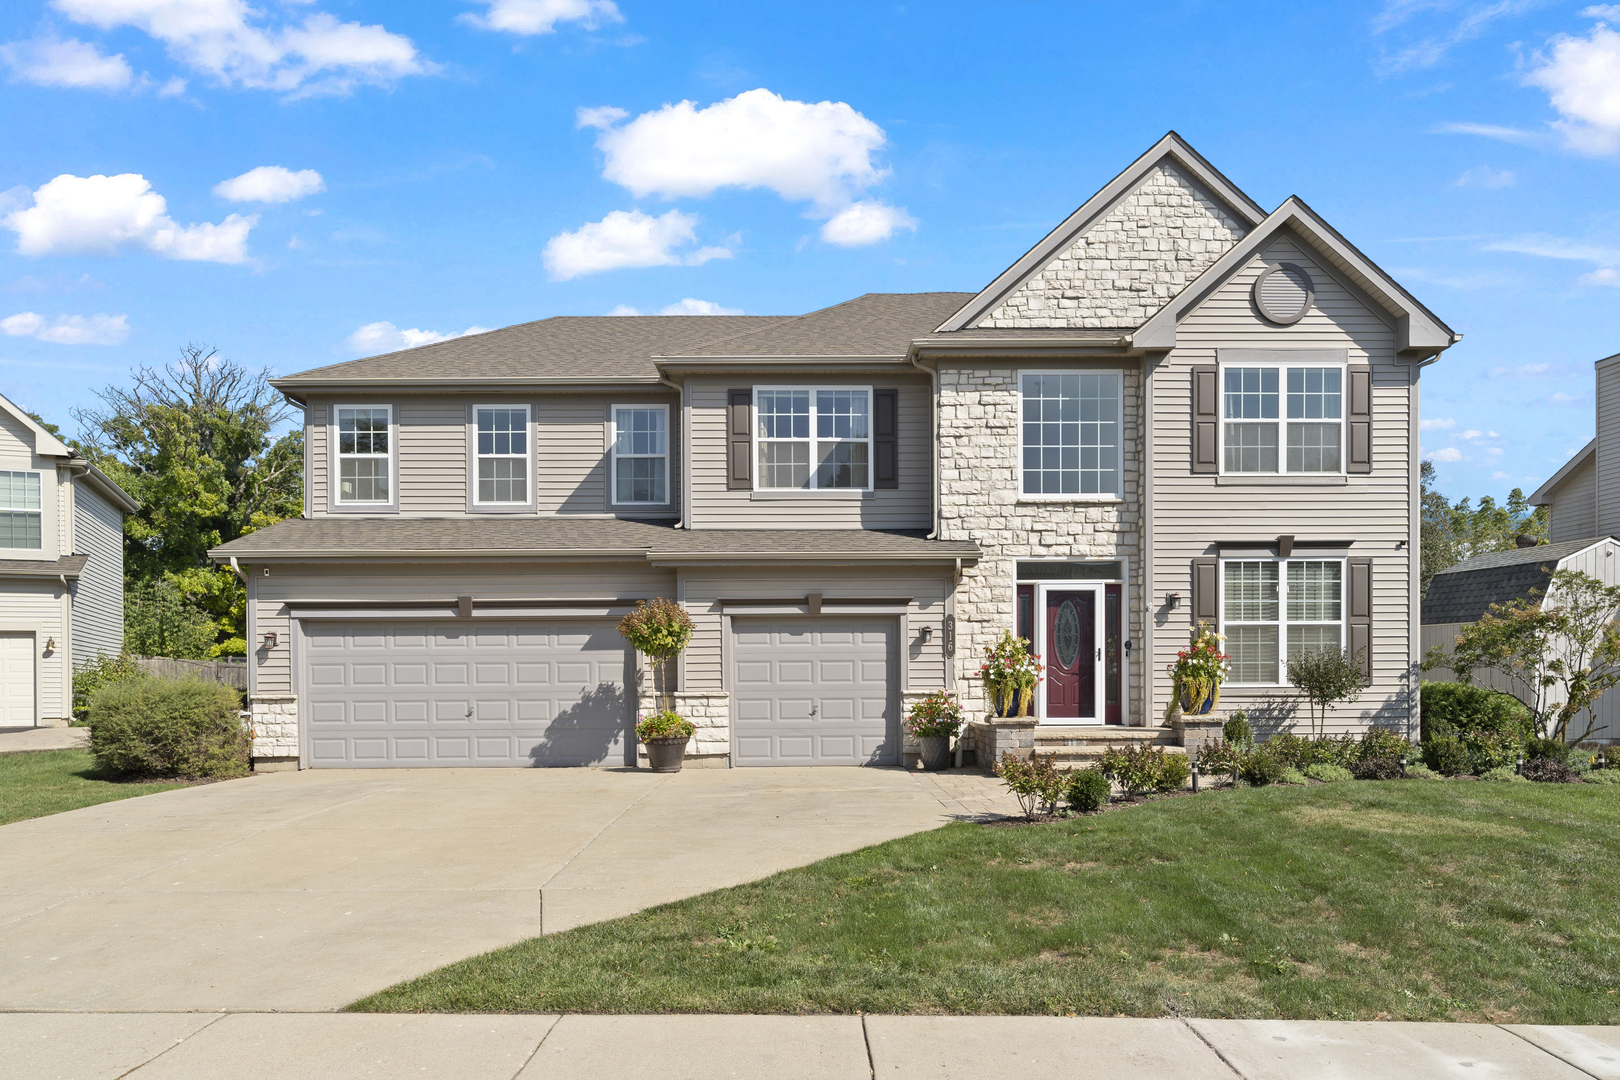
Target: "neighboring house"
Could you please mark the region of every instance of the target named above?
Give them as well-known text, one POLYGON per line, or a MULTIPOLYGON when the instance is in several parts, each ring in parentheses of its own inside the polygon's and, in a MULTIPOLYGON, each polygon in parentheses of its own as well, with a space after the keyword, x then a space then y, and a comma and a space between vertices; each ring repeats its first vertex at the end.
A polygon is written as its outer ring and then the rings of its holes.
POLYGON ((8 400, 0 396, 0 727, 67 725, 72 715, 72 667, 101 653, 119 654, 123 641, 123 516, 140 508, 118 486, 8 400))
POLYGON ((1300 647, 1348 646, 1367 663, 1372 688, 1335 720, 1351 730, 1379 722, 1415 731, 1418 621, 1418 391, 1421 369, 1459 338, 1296 197, 1268 214, 1172 132, 979 293, 870 294, 799 317, 562 317, 296 374, 273 383, 306 413, 307 511, 214 551, 247 579, 256 759, 266 768, 633 763, 632 723, 646 689, 614 625, 637 597, 673 596, 692 614, 697 630, 676 671, 676 708, 699 726, 688 761, 737 765, 900 763, 905 705, 943 685, 981 716, 980 651, 1007 628, 1033 638, 1048 668, 1035 710, 1052 727, 1159 724, 1171 690, 1164 671, 1198 619, 1220 625, 1235 661, 1222 706, 1278 710, 1296 699, 1282 666, 1300 647))
MULTIPOLYGON (((1477 556, 1435 574, 1422 604, 1422 653, 1438 647, 1449 654, 1462 627, 1478 621, 1493 605, 1520 600, 1558 601, 1556 591, 1549 588, 1553 573, 1560 570, 1580 571, 1608 585, 1620 585, 1620 542, 1608 537, 1550 543, 1477 556)), ((1610 693, 1600 698, 1595 718, 1599 725, 1591 735, 1591 741, 1613 742, 1620 738, 1620 694, 1610 693)), ((1483 670, 1472 674, 1475 683, 1507 692, 1515 689, 1509 680, 1494 672, 1483 670)), ((1450 668, 1436 667, 1425 673, 1425 678, 1444 682, 1456 678, 1450 668)))
POLYGON ((1596 408, 1596 436, 1529 497, 1530 504, 1549 507, 1549 539, 1553 543, 1620 535, 1620 353, 1595 362, 1596 408))

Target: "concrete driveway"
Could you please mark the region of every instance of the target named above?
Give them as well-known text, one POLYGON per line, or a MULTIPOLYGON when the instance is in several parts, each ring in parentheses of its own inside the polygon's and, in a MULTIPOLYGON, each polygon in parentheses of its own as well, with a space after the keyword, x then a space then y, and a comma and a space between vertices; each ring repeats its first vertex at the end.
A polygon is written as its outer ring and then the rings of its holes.
POLYGON ((672 775, 588 769, 324 771, 275 774, 140 797, 0 827, 0 1010, 330 1010, 403 979, 530 936, 619 916, 991 810, 1014 811, 994 780, 975 776, 940 777, 891 769, 701 769, 672 775))

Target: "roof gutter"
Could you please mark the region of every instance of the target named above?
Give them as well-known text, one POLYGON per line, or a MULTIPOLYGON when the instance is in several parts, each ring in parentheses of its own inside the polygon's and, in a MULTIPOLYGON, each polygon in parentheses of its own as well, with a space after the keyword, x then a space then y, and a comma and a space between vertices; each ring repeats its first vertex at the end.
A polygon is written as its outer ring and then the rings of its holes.
POLYGON ((283 393, 367 389, 399 390, 421 389, 424 393, 464 387, 472 391, 495 387, 580 387, 657 386, 662 379, 655 375, 621 376, 594 375, 590 376, 505 376, 437 378, 426 377, 303 379, 296 377, 269 380, 269 385, 283 393))
POLYGON ((497 559, 507 561, 527 561, 540 560, 569 562, 596 559, 646 559, 646 548, 628 549, 572 549, 565 551, 550 549, 477 549, 461 550, 383 549, 379 550, 351 549, 340 551, 325 549, 241 550, 234 553, 215 548, 207 553, 215 562, 228 563, 240 558, 258 563, 271 562, 353 562, 357 560, 420 561, 436 562, 447 558, 462 559, 497 559))
POLYGON ((832 551, 784 553, 779 551, 727 552, 708 552, 696 553, 651 551, 647 553, 647 560, 654 566, 703 565, 718 563, 729 564, 754 561, 773 564, 792 563, 812 564, 817 563, 940 563, 951 565, 976 562, 983 554, 977 550, 973 553, 954 552, 937 554, 906 552, 866 552, 832 551))
POLYGON ((961 355, 974 355, 988 353, 1045 355, 1054 353, 1072 355, 1117 355, 1120 350, 1130 350, 1132 346, 1132 334, 1120 334, 1111 336, 1069 339, 1049 338, 968 338, 960 340, 913 339, 907 356, 924 353, 951 353, 961 355))

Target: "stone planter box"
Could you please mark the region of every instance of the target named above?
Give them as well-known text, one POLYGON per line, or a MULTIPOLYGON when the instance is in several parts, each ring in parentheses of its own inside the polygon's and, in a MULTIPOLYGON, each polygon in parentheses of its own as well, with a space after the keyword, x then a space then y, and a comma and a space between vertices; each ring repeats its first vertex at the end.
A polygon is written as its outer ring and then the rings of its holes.
POLYGON ((1193 714, 1177 713, 1172 715, 1168 725, 1176 732, 1178 744, 1194 754, 1204 745, 1222 738, 1223 727, 1228 716, 1224 713, 1212 712, 1205 714, 1193 714))

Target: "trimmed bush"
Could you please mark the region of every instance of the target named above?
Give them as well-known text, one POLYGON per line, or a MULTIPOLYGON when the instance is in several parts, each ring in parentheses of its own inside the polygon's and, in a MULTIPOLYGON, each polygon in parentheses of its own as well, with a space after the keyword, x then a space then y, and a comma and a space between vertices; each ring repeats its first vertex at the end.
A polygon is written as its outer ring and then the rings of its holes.
POLYGON ((1282 781, 1285 772, 1290 768, 1274 754, 1263 746, 1245 757, 1240 772, 1241 778, 1254 786, 1264 786, 1282 781))
POLYGON ((1324 782, 1341 782, 1354 780, 1355 776, 1349 769, 1339 765, 1323 763, 1317 763, 1305 767, 1303 771, 1307 777, 1324 782))
POLYGON ((1291 733, 1280 733, 1266 740, 1265 747, 1286 764, 1301 769, 1313 764, 1325 764, 1346 765, 1359 757, 1359 744, 1353 736, 1328 736, 1317 738, 1299 736, 1291 733))
POLYGON ((1240 768, 1244 752, 1242 747, 1221 739, 1214 739, 1206 742, 1198 748, 1196 755, 1201 773, 1206 776, 1235 773, 1240 768))
POLYGON ((678 738, 690 738, 695 732, 695 725, 671 710, 664 710, 650 715, 638 722, 635 729, 638 739, 643 743, 655 739, 678 738))
POLYGON ((1443 775, 1453 776, 1472 772, 1472 758, 1467 747, 1460 739, 1452 737, 1435 737, 1422 744, 1422 756, 1425 766, 1443 775))
POLYGON ((1393 729, 1381 727, 1373 727, 1363 734, 1357 749, 1357 760, 1364 761, 1377 758, 1385 758, 1394 759, 1398 765, 1400 757, 1413 753, 1413 748, 1404 735, 1393 729))
POLYGON ((1096 811, 1110 799, 1112 785, 1099 768, 1087 768, 1070 771, 1067 775, 1067 800, 1071 808, 1078 812, 1096 811))
POLYGON ((84 722, 88 716, 90 699, 104 686, 123 680, 146 677, 143 670, 137 665, 132 655, 126 652, 118 655, 98 653, 96 657, 85 661, 73 671, 73 716, 76 721, 84 722))
POLYGON ((1526 782, 1524 777, 1517 774, 1511 766, 1501 766, 1489 770, 1480 776, 1481 781, 1506 782, 1526 782))
POLYGON ((1585 774, 1584 778, 1585 782, 1590 783, 1613 785, 1620 785, 1620 770, 1606 768, 1601 770, 1594 769, 1585 774))
POLYGON ((1513 733, 1479 732, 1463 736, 1463 742, 1469 752, 1472 771, 1481 775, 1495 768, 1513 766, 1523 748, 1522 740, 1513 733))
POLYGON ((1560 739, 1532 737, 1525 741, 1523 750, 1527 761, 1538 760, 1547 760, 1567 765, 1574 749, 1560 739))
POLYGON ((115 777, 226 778, 246 775, 249 769, 250 738, 238 714, 242 706, 241 693, 236 688, 199 680, 171 680, 155 678, 123 679, 102 687, 92 697, 89 704, 90 748, 99 769, 115 777))
POLYGON ((1377 756, 1363 759, 1350 767, 1357 780, 1387 780, 1403 778, 1404 773, 1399 757, 1377 756))
POLYGON ((1066 774, 1057 771, 1051 755, 1032 754, 1027 760, 1006 751, 994 772, 1017 799, 1027 818, 1033 820, 1038 814, 1054 812, 1057 803, 1067 794, 1066 774))
POLYGON ((1510 695, 1474 685, 1451 682, 1423 682, 1420 688, 1421 738, 1425 742, 1434 737, 1492 734, 1511 735, 1521 742, 1534 734, 1533 718, 1529 709, 1510 695))
POLYGON ((1298 769, 1289 766, 1284 768, 1277 783, 1297 785, 1305 785, 1309 782, 1307 776, 1298 769))
POLYGON ((1251 727, 1244 711, 1239 710, 1233 713, 1229 719, 1223 724, 1222 736, 1225 742, 1239 746, 1249 746, 1253 740, 1251 727))
POLYGON ((1190 764, 1183 754, 1170 755, 1163 747, 1136 746, 1128 748, 1107 747, 1098 764, 1104 773, 1116 779, 1127 792, 1168 791, 1184 787, 1190 775, 1190 764))
POLYGON ((1420 763, 1415 763, 1408 766, 1406 773, 1407 779, 1432 780, 1444 779, 1444 775, 1420 763))

